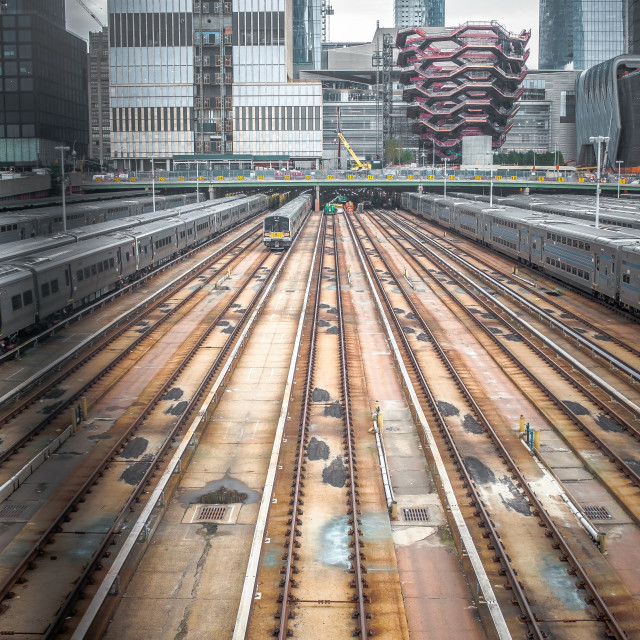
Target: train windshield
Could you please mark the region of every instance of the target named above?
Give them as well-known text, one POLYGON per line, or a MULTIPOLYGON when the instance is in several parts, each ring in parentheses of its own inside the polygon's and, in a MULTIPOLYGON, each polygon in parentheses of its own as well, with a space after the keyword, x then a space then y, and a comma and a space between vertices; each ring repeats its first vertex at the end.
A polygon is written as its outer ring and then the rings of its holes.
POLYGON ((283 232, 289 230, 289 222, 288 218, 277 216, 271 216, 264 219, 264 232, 283 232))

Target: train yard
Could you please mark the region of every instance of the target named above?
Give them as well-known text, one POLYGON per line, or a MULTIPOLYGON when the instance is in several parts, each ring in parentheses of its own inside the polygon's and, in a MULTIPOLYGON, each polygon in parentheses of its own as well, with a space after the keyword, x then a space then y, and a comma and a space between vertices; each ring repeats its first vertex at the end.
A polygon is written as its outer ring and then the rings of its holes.
POLYGON ((640 638, 640 355, 637 318, 621 314, 543 274, 399 208, 328 216, 309 214, 286 252, 267 248, 258 216, 127 288, 38 345, 0 362, 0 554, 1 634, 33 638, 290 638, 561 638, 565 639, 640 638))

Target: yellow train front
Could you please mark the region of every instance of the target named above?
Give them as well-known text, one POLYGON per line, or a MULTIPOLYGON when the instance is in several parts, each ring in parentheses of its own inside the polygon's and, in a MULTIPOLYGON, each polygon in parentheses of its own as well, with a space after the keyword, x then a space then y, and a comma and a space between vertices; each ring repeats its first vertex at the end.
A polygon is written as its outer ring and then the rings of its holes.
POLYGON ((273 213, 265 217, 263 223, 263 241, 265 246, 273 250, 284 250, 290 247, 310 208, 311 198, 307 195, 302 195, 289 202, 273 213))

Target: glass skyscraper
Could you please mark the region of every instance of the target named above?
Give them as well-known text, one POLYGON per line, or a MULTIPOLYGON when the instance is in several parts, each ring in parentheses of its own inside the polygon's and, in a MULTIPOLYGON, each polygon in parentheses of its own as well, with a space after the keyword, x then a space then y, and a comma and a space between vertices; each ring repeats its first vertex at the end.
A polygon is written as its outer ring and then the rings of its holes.
POLYGON ((408 28, 414 26, 424 26, 443 27, 445 23, 445 0, 395 0, 394 5, 394 26, 398 28, 408 28))
POLYGON ((626 13, 626 0, 540 0, 539 22, 540 28, 539 61, 539 69, 586 69, 625 52, 626 13))

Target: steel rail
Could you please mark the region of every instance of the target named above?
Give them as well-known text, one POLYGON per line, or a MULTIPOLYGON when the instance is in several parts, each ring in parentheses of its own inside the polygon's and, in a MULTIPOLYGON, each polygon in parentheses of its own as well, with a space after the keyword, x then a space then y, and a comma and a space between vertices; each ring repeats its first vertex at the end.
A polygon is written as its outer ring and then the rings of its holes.
MULTIPOLYGON (((491 299, 493 303, 524 326, 546 344, 560 354, 579 370, 636 414, 640 417, 640 407, 630 400, 616 389, 594 374, 590 369, 561 349, 541 332, 526 321, 520 318, 503 304, 495 296, 484 289, 450 265, 441 257, 435 258, 456 272, 459 278, 466 280, 470 285, 482 291, 484 295, 491 299)), ((618 366, 619 361, 612 363, 605 356, 603 350, 582 338, 579 334, 571 330, 540 310, 513 291, 509 292, 509 288, 495 280, 489 278, 486 274, 476 267, 468 265, 451 251, 438 245, 435 241, 418 231, 414 232, 430 244, 435 246, 449 257, 468 268, 481 278, 496 286, 531 310, 534 314, 540 316, 545 315, 549 317, 549 322, 584 345, 589 347, 591 351, 625 372, 634 371, 622 363, 618 366)), ((432 253, 423 243, 423 249, 432 253)))
MULTIPOLYGON (((65 619, 73 605, 78 598, 91 573, 97 569, 96 565, 106 552, 113 538, 122 528, 122 524, 126 520, 159 468, 159 463, 173 446, 174 439, 180 431, 184 423, 199 405, 203 394, 207 391, 211 380, 255 307, 259 298, 274 276, 275 268, 257 290, 250 303, 232 331, 209 368, 174 426, 134 491, 121 510, 120 514, 104 538, 102 545, 96 550, 91 561, 87 563, 80 579, 75 583, 74 588, 67 596, 65 602, 58 611, 54 621, 43 638, 53 638, 65 619)), ((161 388, 136 420, 129 433, 133 432, 148 416, 149 412, 157 404, 216 326, 223 314, 228 312, 235 300, 242 294, 245 289, 238 290, 192 347, 180 364, 176 365, 174 372, 169 380, 163 384, 161 388)), ((266 258, 262 264, 257 266, 247 280, 247 287, 265 263, 266 258)), ((282 261, 283 256, 279 256, 276 266, 282 261)))
POLYGON ((308 361, 303 394, 303 404, 298 439, 298 450, 293 491, 292 505, 288 544, 283 587, 279 627, 277 631, 279 640, 286 640, 287 634, 290 605, 293 598, 291 594, 293 563, 296 556, 295 550, 298 536, 297 522, 301 500, 302 471, 305 452, 305 441, 310 413, 310 409, 313 379, 313 370, 316 353, 317 323, 322 285, 322 269, 324 262, 326 243, 326 226, 327 218, 323 215, 320 233, 320 252, 317 258, 317 280, 313 306, 313 313, 308 353, 308 361))
MULTIPOLYGON (((377 305, 378 313, 385 328, 412 404, 422 427, 419 435, 424 451, 431 451, 440 482, 437 486, 443 503, 450 509, 452 528, 456 528, 460 536, 462 548, 468 555, 476 580, 468 583, 477 585, 476 595, 479 601, 482 597, 487 604, 496 635, 501 639, 510 640, 511 636, 494 594, 491 583, 482 564, 474 542, 463 517, 452 485, 432 432, 421 407, 424 400, 419 399, 398 345, 398 338, 405 348, 405 352, 426 400, 429 405, 429 390, 413 352, 406 349, 407 339, 404 333, 399 327, 399 323, 390 300, 381 284, 369 255, 354 227, 353 221, 348 219, 347 224, 377 305), (387 308, 395 327, 395 333, 385 313, 381 298, 387 308)), ((437 421, 444 419, 435 404, 433 414, 437 421)), ((453 451, 451 458, 455 457, 457 450, 454 444, 448 446, 449 451, 453 451)), ((474 494, 474 485, 466 481, 465 487, 474 494)), ((457 464, 457 471, 465 476, 466 468, 457 464)), ((477 500, 473 503, 482 507, 482 503, 477 500)), ((498 534, 494 532, 494 540, 499 540, 498 534)))
POLYGON ((353 558, 355 565, 355 573, 357 596, 357 611, 358 625, 354 633, 364 640, 367 636, 367 617, 365 609, 365 603, 366 597, 364 592, 365 582, 364 577, 365 569, 362 563, 362 556, 358 514, 359 496, 358 498, 355 454, 355 436, 351 422, 351 406, 349 389, 348 364, 346 349, 345 330, 341 288, 339 259, 337 247, 334 216, 333 222, 336 292, 338 316, 341 377, 345 419, 350 486, 349 488, 350 500, 353 518, 352 526, 354 547, 353 558))
MULTIPOLYGON (((408 304, 423 328, 429 335, 442 361, 455 379, 457 384, 476 413, 479 421, 490 435, 491 440, 498 449, 498 454, 505 462, 509 472, 515 473, 529 501, 534 507, 532 511, 552 533, 551 537, 560 548, 579 576, 581 583, 591 595, 594 605, 599 611, 602 620, 618 640, 627 640, 627 636, 590 579, 585 569, 572 551, 552 519, 548 514, 497 434, 448 358, 444 350, 426 324, 404 288, 396 277, 392 276, 408 304)), ((491 530, 493 526, 491 520, 474 488, 473 482, 468 474, 449 430, 443 421, 441 429, 455 452, 462 471, 470 483, 469 488, 474 492, 476 509, 486 514, 487 520, 484 524, 491 530)), ((388 298, 387 304, 399 328, 400 324, 388 298)), ((526 610, 531 611, 523 591, 524 601, 519 605, 526 610)), ((532 611, 527 622, 538 628, 532 611)), ((415 363, 419 372, 419 376, 427 384, 416 358, 415 363)), ((494 541, 495 548, 504 549, 497 536, 494 541)), ((384 257, 378 252, 389 273, 393 273, 384 257)), ((507 556, 505 550, 503 566, 507 569, 507 556)), ((519 584, 517 577, 515 583, 511 582, 512 587, 519 584)), ((545 638, 544 632, 540 631, 540 639, 545 638)), ((373 240, 369 235, 370 244, 375 247, 373 240)), ((409 344, 405 337, 403 343, 409 344)), ((368 235, 363 225, 364 232, 368 235)))
MULTIPOLYGON (((182 280, 191 276, 188 275, 200 268, 206 269, 208 265, 226 251, 231 250, 241 241, 260 229, 260 225, 256 225, 235 240, 231 241, 212 254, 203 259, 188 272, 179 276, 162 287, 157 291, 102 327, 70 349, 66 354, 57 358, 42 369, 4 395, 0 397, 0 406, 4 405, 22 394, 29 388, 43 379, 47 375, 59 368, 68 361, 76 357, 79 352, 99 338, 105 335, 111 330, 137 313, 147 305, 169 293, 182 280)), ((89 315, 98 309, 103 307, 106 303, 131 291, 170 266, 183 261, 189 255, 198 251, 207 246, 206 243, 179 257, 131 284, 104 298, 90 307, 84 309, 77 314, 78 316, 89 315)), ((60 326, 67 326, 66 322, 60 326)), ((47 332, 51 333, 52 329, 47 332)))

